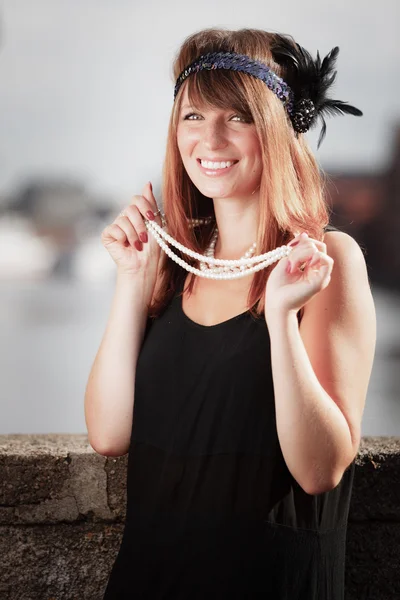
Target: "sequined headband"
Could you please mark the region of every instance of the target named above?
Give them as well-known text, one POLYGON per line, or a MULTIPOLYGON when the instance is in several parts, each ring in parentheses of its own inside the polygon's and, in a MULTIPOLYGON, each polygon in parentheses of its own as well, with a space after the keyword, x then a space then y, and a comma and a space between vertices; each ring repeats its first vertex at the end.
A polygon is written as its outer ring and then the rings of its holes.
POLYGON ((288 84, 271 69, 263 63, 252 59, 245 55, 227 52, 215 52, 202 55, 189 65, 179 76, 176 83, 174 93, 174 100, 184 80, 192 73, 205 69, 209 70, 218 69, 225 69, 245 72, 264 81, 268 88, 276 94, 283 103, 289 114, 293 111, 293 106, 294 100, 293 93, 288 84))
POLYGON ((230 52, 213 52, 201 55, 183 70, 177 79, 174 90, 174 102, 181 86, 187 77, 202 70, 226 69, 245 72, 252 76, 261 80, 273 91, 282 102, 296 133, 303 133, 309 130, 316 122, 319 116, 323 120, 323 125, 318 142, 318 148, 325 136, 326 128, 324 114, 346 113, 359 116, 363 114, 360 110, 344 102, 327 98, 325 93, 336 77, 336 72, 333 67, 340 48, 336 47, 321 62, 318 51, 316 60, 303 48, 297 44, 293 45, 284 36, 276 35, 276 41, 272 51, 275 60, 279 63, 285 63, 291 78, 290 85, 275 73, 272 69, 262 62, 252 59, 246 55, 230 52))

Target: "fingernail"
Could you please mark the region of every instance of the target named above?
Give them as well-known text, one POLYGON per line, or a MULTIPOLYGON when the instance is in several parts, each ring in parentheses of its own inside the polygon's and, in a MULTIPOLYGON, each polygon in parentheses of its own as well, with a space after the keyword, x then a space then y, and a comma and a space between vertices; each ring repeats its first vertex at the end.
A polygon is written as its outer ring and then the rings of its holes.
POLYGON ((299 242, 297 239, 296 241, 292 241, 287 245, 292 247, 298 244, 299 242))
POLYGON ((136 240, 135 242, 135 246, 139 252, 140 251, 142 250, 142 243, 138 240, 136 240))
POLYGON ((140 240, 145 243, 149 241, 148 240, 147 232, 141 232, 139 235, 140 240))
POLYGON ((149 210, 149 211, 146 212, 146 217, 147 215, 148 219, 153 220, 155 219, 155 217, 153 212, 149 210))
POLYGON ((150 181, 148 183, 150 187, 151 191, 153 191, 152 185, 150 181))

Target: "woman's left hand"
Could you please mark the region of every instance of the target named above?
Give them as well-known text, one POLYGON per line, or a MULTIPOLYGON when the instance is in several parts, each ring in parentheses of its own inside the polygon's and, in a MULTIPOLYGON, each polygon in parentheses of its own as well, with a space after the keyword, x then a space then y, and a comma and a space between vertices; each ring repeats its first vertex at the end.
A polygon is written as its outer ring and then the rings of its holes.
POLYGON ((281 312, 298 312, 310 299, 328 286, 330 281, 334 261, 326 252, 326 244, 309 237, 307 233, 302 233, 291 241, 287 246, 295 246, 288 256, 280 259, 276 266, 271 272, 267 281, 265 295, 265 315, 266 319, 271 313, 281 312))

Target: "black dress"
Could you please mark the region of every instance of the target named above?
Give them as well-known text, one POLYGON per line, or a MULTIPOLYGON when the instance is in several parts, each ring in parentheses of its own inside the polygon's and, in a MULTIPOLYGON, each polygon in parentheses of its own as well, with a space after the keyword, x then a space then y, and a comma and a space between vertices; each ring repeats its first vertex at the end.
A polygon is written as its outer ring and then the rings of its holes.
POLYGON ((307 494, 294 479, 285 464, 277 434, 268 330, 264 318, 254 319, 248 311, 213 326, 198 325, 183 313, 180 290, 160 318, 148 322, 137 365, 132 433, 128 459, 126 520, 122 543, 111 573, 103 600, 231 600, 235 599, 292 600, 343 600, 347 520, 354 472, 354 460, 345 472, 340 483, 331 491, 317 495, 307 494))

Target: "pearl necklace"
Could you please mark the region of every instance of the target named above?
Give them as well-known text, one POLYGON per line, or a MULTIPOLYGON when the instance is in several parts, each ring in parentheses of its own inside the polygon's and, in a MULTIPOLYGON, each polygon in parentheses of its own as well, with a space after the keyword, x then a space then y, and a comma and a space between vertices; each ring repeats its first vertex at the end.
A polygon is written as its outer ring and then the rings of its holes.
MULTIPOLYGON (((200 268, 203 272, 206 271, 209 273, 232 272, 231 271, 235 272, 242 267, 211 267, 207 266, 207 263, 200 262, 200 268)), ((215 230, 209 245, 204 256, 214 258, 215 249, 216 243, 218 236, 218 229, 215 225, 215 230)), ((250 257, 254 254, 256 246, 256 241, 250 248, 238 261, 250 257)))
MULTIPOLYGON (((284 257, 289 255, 293 248, 285 245, 266 253, 256 256, 251 256, 255 249, 254 243, 248 252, 241 258, 237 260, 217 259, 213 257, 213 246, 214 238, 218 233, 217 227, 207 251, 211 254, 204 256, 185 247, 174 239, 161 227, 153 221, 145 219, 145 225, 165 253, 175 262, 189 272, 204 278, 215 279, 235 279, 243 277, 263 269, 284 257), (187 263, 174 253, 165 242, 168 242, 183 253, 198 260, 202 268, 198 269, 187 263), (202 263, 206 263, 209 265, 219 265, 225 268, 216 270, 212 267, 206 267, 203 269, 202 263)), ((209 222, 211 218, 206 219, 192 219, 190 225, 192 227, 209 222)), ((161 217, 163 228, 166 224, 165 216, 161 212, 161 217)))

